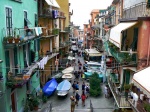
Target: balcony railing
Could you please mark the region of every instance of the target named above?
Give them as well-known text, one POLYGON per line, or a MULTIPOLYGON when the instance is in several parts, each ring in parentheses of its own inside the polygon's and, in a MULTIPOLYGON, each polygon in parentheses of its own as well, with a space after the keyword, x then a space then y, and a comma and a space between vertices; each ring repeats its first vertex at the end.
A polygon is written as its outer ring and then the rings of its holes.
POLYGON ((52 31, 52 34, 55 35, 59 35, 60 29, 56 28, 55 27, 52 31))
POLYGON ((143 2, 138 4, 137 4, 123 10, 123 19, 134 18, 142 17, 146 17, 150 15, 149 14, 150 10, 148 8, 150 7, 150 3, 143 2))
POLYGON ((70 41, 65 41, 67 42, 63 42, 59 44, 60 49, 61 48, 71 45, 70 41))
POLYGON ((15 71, 17 69, 21 72, 15 74, 11 72, 8 72, 7 77, 6 86, 10 88, 20 88, 25 84, 26 84, 29 79, 30 79, 31 75, 35 73, 38 69, 39 67, 38 63, 44 63, 40 61, 42 60, 42 59, 46 57, 47 57, 47 61, 58 55, 60 53, 50 53, 52 54, 48 54, 45 56, 41 56, 43 57, 39 59, 39 60, 28 67, 22 70, 19 70, 21 69, 16 68, 11 71, 15 71))
POLYGON ((52 18, 52 9, 48 8, 43 8, 43 9, 40 13, 39 11, 39 16, 52 18))
POLYGON ((130 66, 134 66, 136 63, 137 59, 137 55, 136 54, 132 54, 120 52, 118 48, 116 46, 109 43, 109 44, 105 46, 108 47, 109 51, 114 58, 115 58, 117 62, 124 64, 129 64, 127 63, 133 64, 130 66))
POLYGON ((43 37, 47 37, 52 35, 52 29, 49 29, 45 27, 43 28, 42 29, 42 33, 43 31, 42 36, 43 37))
POLYGON ((42 33, 38 31, 41 31, 41 27, 36 33, 36 29, 34 28, 26 28, 28 29, 20 28, 16 28, 14 29, 3 29, 3 38, 4 36, 3 42, 7 44, 16 44, 29 40, 34 38, 40 35, 42 33))
POLYGON ((118 90, 117 85, 116 87, 115 83, 113 83, 111 78, 108 76, 107 80, 108 78, 108 84, 113 95, 115 100, 116 100, 116 101, 118 108, 131 108, 129 102, 127 101, 125 96, 124 93, 120 93, 118 90))

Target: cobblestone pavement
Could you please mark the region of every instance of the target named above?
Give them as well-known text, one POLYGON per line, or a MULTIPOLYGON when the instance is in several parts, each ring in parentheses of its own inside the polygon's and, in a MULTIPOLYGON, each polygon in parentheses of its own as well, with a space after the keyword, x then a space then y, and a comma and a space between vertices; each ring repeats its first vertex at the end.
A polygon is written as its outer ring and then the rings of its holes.
MULTIPOLYGON (((96 97, 90 97, 86 99, 85 106, 83 107, 81 103, 82 103, 80 99, 79 104, 79 105, 75 107, 75 112, 90 112, 90 99, 93 105, 94 111, 95 112, 112 112, 114 109, 113 101, 114 102, 113 98, 107 99, 106 99, 103 94, 102 96, 98 97, 94 98, 96 97)), ((50 97, 48 102, 41 107, 45 109, 39 109, 39 112, 49 112, 49 103, 52 102, 53 112, 70 112, 70 96, 73 95, 73 91, 72 88, 71 88, 67 96, 63 97, 61 97, 57 96, 57 92, 56 92, 50 97)), ((80 96, 81 94, 81 89, 82 81, 80 78, 79 83, 80 88, 79 91, 80 96)), ((81 61, 81 63, 84 63, 84 61, 82 57, 77 57, 77 56, 75 57, 81 61)), ((78 70, 78 66, 75 66, 75 70, 78 70)), ((102 90, 104 85, 102 84, 98 86, 102 86, 102 90)), ((87 80, 86 83, 88 83, 87 80)))

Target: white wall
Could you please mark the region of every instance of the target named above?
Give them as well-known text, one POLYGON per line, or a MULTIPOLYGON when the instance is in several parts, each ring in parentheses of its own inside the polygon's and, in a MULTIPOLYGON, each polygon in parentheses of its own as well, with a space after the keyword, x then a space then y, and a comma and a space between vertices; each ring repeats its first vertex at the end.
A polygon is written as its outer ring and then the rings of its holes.
POLYGON ((142 2, 146 2, 146 0, 124 0, 123 3, 123 9, 127 8, 134 5, 142 2))

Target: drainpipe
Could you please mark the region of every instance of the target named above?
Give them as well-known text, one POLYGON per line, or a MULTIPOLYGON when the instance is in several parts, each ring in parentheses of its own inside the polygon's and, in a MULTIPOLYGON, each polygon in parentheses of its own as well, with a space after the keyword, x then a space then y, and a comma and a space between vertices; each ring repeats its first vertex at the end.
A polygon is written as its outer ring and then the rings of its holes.
MULTIPOLYGON (((150 34, 149 32, 149 37, 148 46, 148 50, 147 63, 147 67, 149 64, 149 60, 150 48, 150 34)), ((149 23, 149 29, 150 27, 150 21, 149 23)))

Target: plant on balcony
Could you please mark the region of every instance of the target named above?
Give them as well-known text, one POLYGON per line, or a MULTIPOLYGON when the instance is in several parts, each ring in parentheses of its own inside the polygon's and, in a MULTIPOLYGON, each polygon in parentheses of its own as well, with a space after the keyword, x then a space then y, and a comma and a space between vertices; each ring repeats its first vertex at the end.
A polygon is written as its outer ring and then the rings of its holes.
POLYGON ((145 112, 150 112, 150 104, 144 104, 144 109, 147 111, 145 112))
POLYGON ((100 85, 101 81, 99 78, 98 74, 95 72, 95 74, 94 72, 90 78, 90 95, 92 96, 96 96, 94 97, 101 95, 102 91, 100 87, 101 86, 97 86, 100 85))
POLYGON ((42 98, 43 103, 46 103, 48 99, 46 95, 45 97, 44 94, 42 98))
POLYGON ((125 90, 129 90, 131 88, 131 84, 125 84, 124 87, 125 90))

